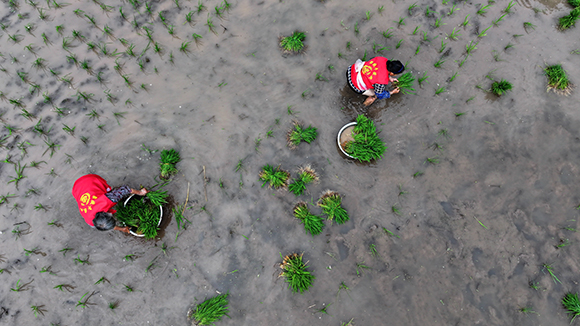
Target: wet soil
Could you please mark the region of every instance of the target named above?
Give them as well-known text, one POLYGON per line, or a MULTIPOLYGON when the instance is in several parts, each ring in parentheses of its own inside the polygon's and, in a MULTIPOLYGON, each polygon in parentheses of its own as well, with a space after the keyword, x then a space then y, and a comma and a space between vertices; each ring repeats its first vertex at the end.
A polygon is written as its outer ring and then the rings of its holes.
POLYGON ((578 292, 578 232, 580 121, 578 90, 566 97, 547 92, 543 65, 561 63, 575 84, 580 73, 578 26, 562 33, 556 29, 557 20, 572 9, 562 1, 515 1, 511 13, 495 24, 508 2, 494 2, 483 16, 476 13, 485 2, 458 1, 455 13, 448 15, 453 4, 421 0, 409 14, 409 2, 232 1, 229 11, 215 13, 225 3, 211 0, 198 15, 195 1, 150 1, 151 15, 144 4, 75 1, 61 8, 39 1, 36 8, 23 1, 1 3, 0 57, 2 141, 0 228, 0 324, 5 325, 186 325, 188 308, 218 293, 230 292, 229 316, 215 325, 339 325, 352 319, 354 325, 569 325, 569 319, 559 303, 566 291, 578 292), (159 239, 148 241, 116 232, 96 232, 82 221, 70 192, 75 179, 90 172, 103 176, 111 185, 153 186, 159 171, 159 149, 180 150, 179 172, 166 187, 179 205, 189 199, 185 215, 192 223, 178 233, 173 214, 163 221, 159 239), (402 60, 415 77, 429 76, 412 96, 399 94, 365 108, 362 97, 352 92, 345 80, 345 68, 366 55, 402 60), (383 160, 361 165, 342 157, 335 141, 339 128, 364 113, 375 121, 388 148, 383 160), (296 200, 314 203, 326 188, 341 193, 351 221, 341 226, 327 224, 322 234, 312 238, 291 214, 296 200), (311 164, 321 177, 302 197, 262 187, 257 175, 264 164, 278 165, 294 174, 300 165, 311 164), (312 288, 302 295, 292 293, 278 276, 281 255, 302 252, 316 278, 312 288), (296 118, 319 129, 317 141, 289 150, 284 136, 296 118), (305 30, 307 49, 303 55, 283 55, 278 46, 278 37, 305 30), (513 82, 513 90, 500 98, 488 93, 492 79, 513 82), (549 264, 560 282, 554 282, 542 264, 549 264), (30 306, 42 306, 45 312, 36 318, 30 306), (478 47, 467 56, 466 45, 473 41, 478 47), (76 305, 92 293, 85 309, 76 305), (70 285, 69 291, 54 288, 62 283, 70 285), (521 314, 522 306, 539 313, 521 314), (25 167, 17 183, 18 164, 25 167), (446 38, 456 28, 457 40, 446 38), (107 304, 118 301, 118 307, 112 311, 107 304), (191 25, 184 18, 194 10, 191 25), (342 281, 350 289, 338 292, 342 281), (459 27, 468 14, 469 25, 459 27), (104 276, 109 282, 95 283, 104 276))

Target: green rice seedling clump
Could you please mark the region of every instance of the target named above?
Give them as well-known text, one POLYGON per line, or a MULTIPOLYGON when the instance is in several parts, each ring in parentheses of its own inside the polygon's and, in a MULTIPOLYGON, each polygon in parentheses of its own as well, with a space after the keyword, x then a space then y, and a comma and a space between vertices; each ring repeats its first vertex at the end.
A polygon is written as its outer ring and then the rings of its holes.
POLYGON ((196 325, 214 325, 214 322, 219 321, 225 314, 227 317, 228 309, 227 305, 229 304, 228 298, 229 292, 228 292, 207 300, 196 306, 195 310, 190 313, 190 318, 194 320, 196 325))
POLYGON ((580 7, 580 0, 568 0, 568 4, 575 8, 576 8, 580 7))
POLYGON ((305 202, 298 202, 294 207, 293 212, 295 217, 299 219, 303 223, 306 230, 312 235, 317 235, 321 233, 323 228, 324 228, 324 224, 323 219, 319 216, 312 214, 309 210, 305 202))
POLYGON ((572 86, 568 79, 566 72, 559 63, 555 65, 551 65, 544 68, 544 72, 548 79, 548 84, 547 91, 552 90, 557 93, 563 95, 569 95, 572 86))
POLYGON ((289 184, 288 189, 297 196, 302 195, 306 188, 306 185, 313 182, 318 181, 319 178, 314 169, 307 165, 308 166, 301 167, 298 171, 299 177, 293 180, 293 182, 289 184))
POLYGON ((146 196, 153 204, 153 205, 160 206, 167 203, 167 198, 168 196, 167 191, 162 191, 162 189, 158 189, 153 191, 149 191, 146 196))
POLYGON ((280 38, 280 45, 284 51, 284 52, 297 54, 303 52, 305 48, 304 42, 305 38, 305 33, 296 31, 290 36, 280 38))
POLYGON ((394 82, 394 86, 399 88, 401 93, 404 94, 414 94, 416 93, 412 93, 416 91, 413 87, 413 82, 414 84, 415 79, 412 74, 413 73, 407 72, 399 77, 397 82, 394 82))
POLYGON ((167 179, 178 171, 175 166, 180 160, 180 156, 179 152, 173 149, 168 150, 163 150, 161 153, 160 174, 162 179, 167 179))
POLYGON ((265 165, 259 175, 259 180, 263 181, 262 188, 269 182, 269 187, 277 189, 287 187, 289 181, 290 175, 287 171, 280 169, 279 166, 275 168, 269 165, 265 165))
POLYGON ((154 238, 157 234, 157 228, 161 217, 160 212, 159 205, 157 205, 150 200, 146 200, 142 197, 138 197, 134 196, 125 206, 124 203, 119 203, 116 207, 117 211, 115 217, 121 222, 126 225, 136 229, 136 233, 142 234, 149 239, 154 238))
POLYGON ((575 26, 576 20, 580 19, 580 7, 579 7, 569 12, 571 13, 570 14, 560 18, 559 20, 559 24, 558 26, 560 30, 564 30, 569 28, 575 26))
POLYGON ((342 206, 342 198, 339 193, 327 190, 321 197, 317 203, 322 209, 324 214, 327 215, 327 219, 332 222, 333 220, 337 222, 337 224, 343 224, 349 220, 349 216, 346 210, 342 206))
POLYGON ((573 322, 576 317, 580 315, 580 301, 577 293, 567 293, 562 299, 562 304, 567 311, 567 312, 572 318, 571 322, 573 322))
POLYGON ((294 128, 288 131, 287 140, 288 146, 292 149, 296 148, 302 141, 306 142, 310 144, 311 142, 315 140, 318 134, 317 132, 317 128, 310 126, 310 125, 306 128, 303 127, 303 125, 297 122, 294 122, 294 128))
POLYGON ((509 82, 503 79, 500 81, 496 81, 492 84, 491 89, 492 93, 493 93, 498 96, 500 96, 509 91, 512 89, 513 85, 509 82))
POLYGON ((315 278, 315 276, 310 272, 306 270, 308 264, 303 262, 303 254, 294 253, 283 258, 283 262, 280 264, 280 268, 283 270, 278 277, 285 277, 287 283, 289 288, 291 289, 293 293, 302 293, 307 290, 312 284, 315 278))
POLYGON ((369 119, 363 115, 359 115, 357 118, 357 124, 354 128, 352 133, 354 140, 349 141, 342 145, 346 152, 360 161, 367 162, 377 159, 382 158, 383 155, 387 148, 379 137, 376 131, 376 128, 372 120, 369 119))

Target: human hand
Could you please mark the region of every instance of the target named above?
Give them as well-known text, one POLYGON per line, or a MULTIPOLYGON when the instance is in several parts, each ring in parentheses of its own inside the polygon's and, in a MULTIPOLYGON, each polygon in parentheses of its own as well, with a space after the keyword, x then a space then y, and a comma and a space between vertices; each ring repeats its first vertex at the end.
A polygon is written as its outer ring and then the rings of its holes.
POLYGON ((137 194, 141 196, 145 196, 149 191, 145 188, 143 188, 139 190, 137 194))
POLYGON ((398 79, 393 77, 389 76, 390 81, 393 82, 398 82, 398 79))
POLYGON ((400 88, 398 87, 394 89, 390 92, 392 94, 390 95, 395 94, 396 94, 400 92, 400 88))
POLYGON ((124 233, 130 233, 130 228, 127 226, 123 227, 115 226, 114 229, 120 231, 124 233))

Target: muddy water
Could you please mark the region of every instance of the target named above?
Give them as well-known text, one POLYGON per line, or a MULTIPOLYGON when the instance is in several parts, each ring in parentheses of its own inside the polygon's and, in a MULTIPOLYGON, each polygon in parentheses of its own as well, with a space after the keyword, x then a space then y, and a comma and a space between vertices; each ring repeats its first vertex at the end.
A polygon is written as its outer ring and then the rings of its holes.
POLYGON ((236 2, 220 19, 215 13, 216 0, 204 3, 208 10, 194 16, 195 24, 184 24, 186 14, 197 6, 195 2, 151 2, 152 17, 143 4, 135 9, 128 3, 117 4, 107 13, 97 3, 83 1, 58 9, 39 2, 48 19, 40 20, 38 10, 23 2, 12 12, 8 3, 2 3, 2 41, 3 122, 17 131, 1 130, 2 137, 7 136, 1 155, 27 166, 18 187, 9 182, 16 174, 11 163, 0 164, 3 195, 16 194, 1 206, 1 250, 0 323, 8 325, 59 324, 184 325, 188 309, 203 298, 230 291, 230 313, 222 325, 339 325, 350 320, 357 325, 567 325, 569 321, 559 303, 566 291, 578 291, 577 233, 563 228, 577 228, 579 127, 578 91, 565 98, 548 92, 541 66, 561 62, 574 83, 579 73, 577 30, 556 31, 557 20, 571 9, 561 1, 522 1, 482 38, 476 37, 502 15, 506 2, 495 2, 484 16, 476 15, 480 2, 458 2, 455 14, 447 15, 452 5, 420 0, 410 16, 407 9, 411 2, 388 2, 380 14, 377 3, 248 1, 236 2), (159 152, 149 153, 143 147, 155 150, 174 148, 182 153, 179 173, 167 187, 176 202, 183 204, 189 191, 187 216, 193 223, 176 238, 177 224, 170 220, 155 241, 91 230, 79 217, 70 191, 75 179, 87 173, 99 173, 113 185, 152 186, 158 172, 159 152), (373 44, 390 48, 378 54, 403 61, 415 76, 430 76, 415 95, 396 95, 364 109, 361 97, 349 90, 343 71, 358 58, 374 56, 373 44), (374 119, 389 149, 382 161, 360 165, 342 158, 336 145, 336 131, 362 113, 374 119), (352 220, 341 226, 327 224, 323 234, 311 238, 290 212, 297 199, 314 203, 326 188, 340 192, 352 220), (311 164, 321 176, 302 197, 261 187, 256 175, 264 164, 280 165, 294 173, 300 165, 311 164), (307 294, 292 294, 278 275, 279 256, 302 251, 317 279, 307 294), (317 141, 288 150, 285 137, 295 120, 318 127, 317 141), (278 38, 295 30, 306 31, 308 49, 300 56, 283 56, 277 47, 278 38), (88 42, 125 52, 121 39, 135 45, 135 55, 109 56, 87 49, 88 42), (499 99, 482 90, 492 85, 487 76, 512 82, 514 89, 499 99), (31 233, 16 237, 14 223, 28 222, 31 233), (27 120, 9 100, 19 98, 32 117, 27 120), (65 58, 72 53, 92 67, 88 72, 65 58), (156 54, 142 26, 147 26, 162 50, 156 54), (466 44, 473 40, 479 44, 462 66, 466 44), (74 307, 84 294, 94 293, 87 308, 74 307), (72 87, 56 79, 48 69, 72 78, 72 87), (561 283, 555 283, 541 266, 549 263, 561 283), (18 281, 30 283, 26 291, 12 292, 18 281), (175 30, 173 38, 158 16, 159 12, 175 30), (45 314, 35 318, 31 306, 44 306, 45 314), (61 283, 75 286, 70 292, 53 289, 61 283), (35 248, 46 254, 26 256, 23 250, 35 248), (455 26, 460 35, 457 40, 445 39, 455 26), (540 315, 519 313, 521 307, 530 307, 540 315), (91 265, 75 264, 74 258, 88 258, 91 265), (63 37, 70 39, 70 53, 62 48, 63 37), (30 83, 40 84, 40 92, 29 93, 30 83), (43 58, 46 68, 31 65, 38 58, 43 58), (381 33, 390 27, 394 35, 387 40, 381 33), (47 144, 59 144, 51 158, 47 144), (74 136, 64 132, 63 126, 75 127, 74 136), (457 28, 469 14, 470 26, 457 28), (73 39, 72 30, 79 31, 85 39, 73 39), (117 300, 120 305, 112 312, 107 305, 117 300), (376 245, 378 256, 370 255, 370 244, 376 245), (92 96, 89 102, 78 97, 78 92, 92 96), (56 275, 39 272, 49 265, 56 275), (524 29, 523 22, 532 22, 536 29, 524 29), (426 164, 426 158, 437 158, 439 164, 426 164), (34 132, 34 126, 45 128, 45 135, 34 132), (216 33, 208 30, 208 13, 216 33), (243 169, 235 172, 237 161, 243 160, 243 169), (440 129, 448 129, 449 138, 439 135, 440 129), (351 290, 338 292, 342 281, 351 290), (103 35, 105 25, 112 30, 112 36, 103 35), (103 276, 111 283, 93 284, 103 276), (445 61, 439 69, 432 65, 440 59, 445 61), (188 52, 178 49, 189 40, 188 52), (63 227, 46 225, 56 219, 63 227), (437 13, 426 18, 426 7, 437 13), (84 15, 95 17, 95 28, 84 15), (445 25, 433 27, 439 16, 445 25), (398 17, 404 17, 405 25, 397 26, 398 17), (62 37, 54 26, 64 25, 62 37), (29 167, 32 161, 43 162, 36 168, 29 167), (120 6, 130 21, 121 19, 120 6), (109 103, 105 90, 116 97, 109 103), (538 290, 530 289, 529 282, 537 283, 538 290), (202 35, 196 44, 191 34, 202 35), (28 72, 23 82, 17 73, 28 72), (18 44, 7 38, 17 34, 18 44), (72 248, 65 256, 58 250, 72 248), (133 253, 134 261, 122 259, 133 253), (28 34, 26 24, 35 24, 28 34), (133 16, 140 28, 132 27, 133 16), (86 116, 95 110, 99 117, 86 116))

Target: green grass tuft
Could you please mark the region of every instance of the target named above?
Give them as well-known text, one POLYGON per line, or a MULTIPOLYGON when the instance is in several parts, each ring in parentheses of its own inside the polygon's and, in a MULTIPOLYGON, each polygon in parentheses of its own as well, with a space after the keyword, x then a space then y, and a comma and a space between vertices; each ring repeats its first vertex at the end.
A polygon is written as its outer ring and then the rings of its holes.
POLYGON ((569 12, 571 13, 570 14, 560 18, 559 21, 558 27, 560 30, 564 30, 569 28, 575 26, 576 20, 580 19, 580 7, 579 7, 569 12))
POLYGON ((178 172, 175 166, 180 160, 180 156, 179 152, 173 149, 168 150, 163 150, 161 153, 160 174, 162 179, 167 179, 172 175, 178 172))
POLYGON ((412 87, 415 80, 415 79, 412 74, 413 73, 407 72, 399 77, 397 82, 394 82, 394 86, 399 88, 401 93, 404 94, 414 94, 416 90, 412 87))
POLYGON ((317 128, 311 126, 309 125, 306 129, 299 123, 294 121, 294 128, 289 131, 287 135, 287 143, 290 148, 293 149, 297 146, 303 141, 309 143, 309 144, 316 139, 317 135, 318 135, 317 128))
POLYGON ((194 319, 197 325, 214 325, 214 322, 219 321, 224 315, 227 316, 228 310, 227 304, 229 303, 228 298, 229 292, 228 292, 207 300, 196 306, 195 311, 193 311, 190 317, 194 319))
POLYGON ((508 91, 512 90, 513 85, 509 82, 503 79, 500 82, 496 81, 492 84, 491 89, 492 93, 493 93, 498 96, 502 95, 508 91))
POLYGON ((318 181, 318 177, 314 169, 309 166, 305 166, 298 170, 299 177, 289 184, 288 190, 293 193, 297 196, 302 195, 306 188, 306 185, 313 182, 318 181))
POLYGON ((265 165, 259 175, 259 180, 263 181, 262 188, 269 182, 269 187, 277 189, 287 187, 289 181, 290 175, 286 170, 281 170, 279 166, 275 168, 269 165, 265 165))
POLYGON ((317 203, 322 209, 324 214, 327 215, 327 219, 332 222, 334 219, 338 224, 342 224, 350 220, 347 212, 342 206, 342 197, 338 193, 328 190, 321 196, 321 197, 317 203))
POLYGON ((160 218, 160 211, 159 206, 154 204, 152 200, 147 200, 143 197, 135 196, 127 203, 126 207, 123 202, 116 205, 117 210, 115 217, 121 222, 126 225, 137 229, 136 233, 142 234, 149 239, 154 238, 157 234, 157 229, 160 218))
POLYGON ((562 304, 567 311, 567 312, 572 318, 571 322, 573 322, 576 317, 580 315, 580 301, 577 293, 567 293, 562 299, 562 304))
POLYGON ((376 131, 376 128, 372 120, 369 119, 362 115, 357 116, 357 123, 352 132, 354 140, 341 145, 347 153, 360 161, 369 162, 375 159, 383 158, 382 157, 387 148, 379 137, 376 131))
POLYGON ((294 207, 293 211, 294 216, 299 219, 304 225, 306 230, 312 235, 317 235, 321 233, 323 228, 324 228, 324 224, 323 219, 319 216, 312 214, 309 210, 305 202, 298 202, 294 207))
POLYGON ((168 195, 167 196, 167 191, 162 191, 162 190, 163 185, 161 188, 153 191, 149 191, 146 196, 155 206, 162 206, 162 205, 167 203, 167 199, 168 195))
POLYGON ((288 285, 293 293, 302 293, 307 290, 312 284, 315 278, 316 277, 306 270, 307 266, 303 261, 303 254, 298 254, 294 253, 283 258, 283 262, 280 264, 280 268, 283 270, 278 277, 284 276, 288 285))
POLYGON ((280 45, 286 53, 287 52, 293 53, 295 54, 303 52, 305 48, 303 41, 305 40, 305 33, 296 31, 291 34, 291 36, 281 37, 280 41, 280 45))
POLYGON ((572 86, 569 81, 566 72, 559 63, 555 65, 551 65, 544 68, 544 72, 548 79, 548 85, 547 90, 552 90, 557 93, 563 95, 568 95, 570 92, 572 86))

